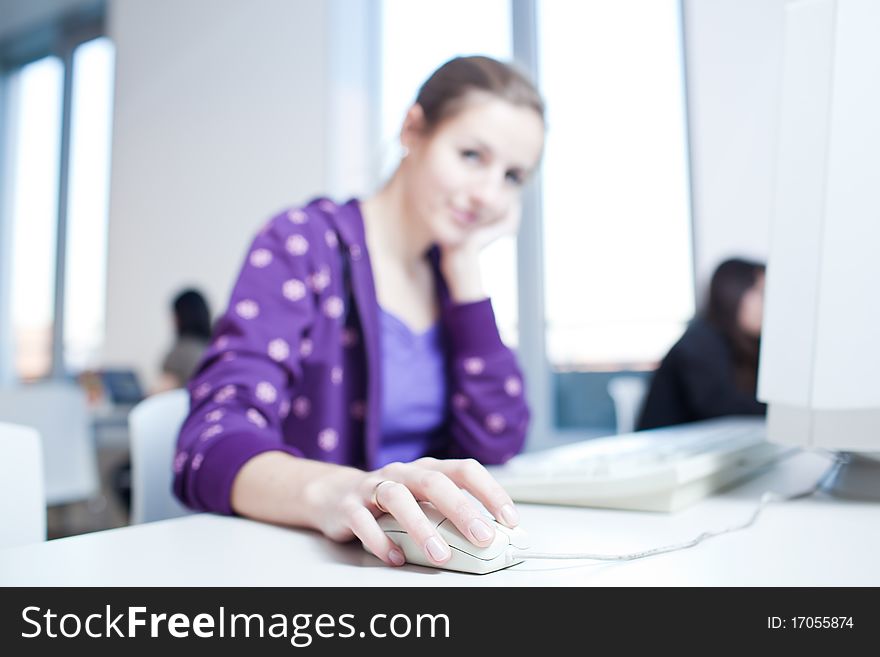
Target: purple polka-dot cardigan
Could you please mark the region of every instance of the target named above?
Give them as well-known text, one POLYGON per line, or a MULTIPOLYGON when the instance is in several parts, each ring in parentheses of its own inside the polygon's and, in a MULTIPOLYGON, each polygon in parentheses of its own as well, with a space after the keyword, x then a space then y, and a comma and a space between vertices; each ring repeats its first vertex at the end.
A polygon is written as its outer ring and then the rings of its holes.
MULTIPOLYGON (((315 460, 372 469, 378 466, 382 391, 379 310, 358 200, 340 204, 321 198, 273 217, 254 239, 232 293, 229 306, 216 325, 214 337, 189 385, 190 410, 180 432, 173 466, 175 495, 191 508, 231 514, 230 490, 237 472, 250 458, 272 449, 315 460)), ((522 449, 530 415, 523 394, 522 375, 513 353, 501 342, 490 300, 459 304, 452 301, 440 274, 436 248, 432 253, 441 310, 441 323, 449 394, 444 447, 434 456, 454 458, 472 457, 485 464, 503 463, 522 449)))

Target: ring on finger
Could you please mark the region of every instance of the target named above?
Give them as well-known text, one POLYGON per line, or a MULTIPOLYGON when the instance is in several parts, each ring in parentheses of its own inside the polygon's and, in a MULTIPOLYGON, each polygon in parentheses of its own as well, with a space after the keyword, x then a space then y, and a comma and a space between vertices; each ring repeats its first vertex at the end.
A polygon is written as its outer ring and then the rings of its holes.
POLYGON ((373 489, 371 494, 370 501, 378 510, 384 513, 388 513, 388 510, 383 507, 379 502, 378 497, 378 493, 379 489, 383 484, 390 483, 395 483, 391 480, 383 479, 376 484, 373 489))

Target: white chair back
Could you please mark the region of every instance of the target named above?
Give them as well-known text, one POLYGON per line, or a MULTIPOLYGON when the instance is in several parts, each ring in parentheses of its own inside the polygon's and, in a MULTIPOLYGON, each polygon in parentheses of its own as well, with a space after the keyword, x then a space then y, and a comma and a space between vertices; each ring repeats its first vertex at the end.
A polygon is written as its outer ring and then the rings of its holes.
POLYGON ((137 524, 182 516, 193 512, 178 501, 172 492, 173 478, 172 468, 178 433, 188 413, 189 397, 185 389, 177 389, 150 397, 137 405, 128 416, 131 447, 132 479, 132 501, 131 524, 137 524))
POLYGON ((44 541, 46 537, 46 507, 43 477, 43 462, 41 440, 37 431, 30 427, 5 423, 0 423, 0 515, 0 549, 44 541))
POLYGON ((648 384, 645 378, 629 375, 620 375, 612 378, 608 384, 608 391, 614 404, 616 419, 616 434, 627 434, 634 431, 642 405, 648 389, 648 384))
POLYGON ((64 382, 44 382, 0 389, 0 421, 33 427, 41 436, 46 503, 52 505, 83 501, 97 496, 100 488, 93 428, 84 391, 76 384, 64 382))

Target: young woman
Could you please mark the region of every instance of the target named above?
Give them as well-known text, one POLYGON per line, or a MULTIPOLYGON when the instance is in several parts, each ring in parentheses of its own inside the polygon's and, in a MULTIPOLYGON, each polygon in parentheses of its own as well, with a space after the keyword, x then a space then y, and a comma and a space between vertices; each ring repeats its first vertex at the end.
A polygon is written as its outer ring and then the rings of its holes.
POLYGON ((720 264, 712 276, 707 304, 703 313, 692 321, 685 333, 665 357, 654 376, 638 424, 638 429, 647 429, 730 415, 760 415, 766 413, 766 405, 756 400, 759 347, 763 313, 764 265, 739 259, 731 259, 720 264))
POLYGON ((392 177, 374 196, 340 205, 322 198, 272 218, 255 238, 211 345, 191 385, 191 412, 181 431, 174 468, 176 495, 191 507, 317 530, 338 542, 357 538, 388 565, 402 565, 404 556, 379 528, 375 518, 385 511, 393 515, 438 566, 451 558, 450 549, 424 515, 417 501, 431 501, 475 546, 489 545, 495 532, 462 490, 476 497, 500 522, 512 527, 519 521, 511 499, 480 464, 503 463, 522 448, 528 421, 521 374, 512 352, 503 345, 479 276, 478 255, 492 240, 518 230, 521 186, 539 164, 544 136, 543 104, 532 84, 512 67, 482 56, 449 60, 424 83, 399 133, 405 154, 392 177))
POLYGON ((194 373, 211 338, 211 323, 209 307, 203 295, 198 290, 188 289, 178 294, 172 303, 172 307, 176 338, 174 344, 163 360, 161 378, 153 392, 156 393, 184 386, 194 373))

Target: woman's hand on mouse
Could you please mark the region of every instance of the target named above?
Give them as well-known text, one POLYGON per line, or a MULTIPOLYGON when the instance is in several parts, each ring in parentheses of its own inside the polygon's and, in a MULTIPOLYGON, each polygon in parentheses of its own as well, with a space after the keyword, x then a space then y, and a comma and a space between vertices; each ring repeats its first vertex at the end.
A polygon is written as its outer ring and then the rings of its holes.
POLYGON ((437 564, 445 563, 452 555, 449 547, 419 506, 419 501, 428 501, 453 522, 462 535, 478 547, 489 546, 495 537, 495 529, 462 490, 467 491, 483 504, 498 521, 510 527, 518 525, 518 515, 510 497, 482 465, 473 459, 453 460, 422 458, 410 463, 392 463, 376 471, 366 472, 346 469, 317 481, 310 494, 316 510, 315 525, 332 540, 343 541, 356 537, 372 552, 389 565, 403 565, 404 555, 377 524, 377 517, 386 512, 394 516, 401 526, 424 551, 429 560, 437 564))

